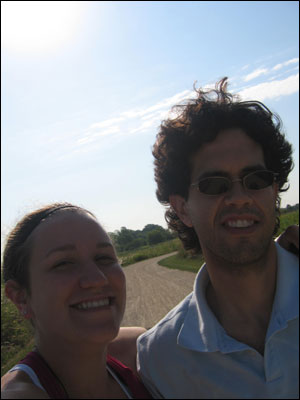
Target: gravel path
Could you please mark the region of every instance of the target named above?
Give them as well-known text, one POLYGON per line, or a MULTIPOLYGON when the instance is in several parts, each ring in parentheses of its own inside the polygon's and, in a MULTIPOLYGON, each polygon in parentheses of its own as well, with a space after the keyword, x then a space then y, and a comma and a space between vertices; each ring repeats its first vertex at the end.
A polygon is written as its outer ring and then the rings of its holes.
POLYGON ((168 256, 176 253, 165 255, 142 261, 124 268, 127 284, 127 301, 125 314, 122 322, 122 326, 141 326, 148 329, 160 320, 169 311, 191 292, 196 274, 191 272, 166 268, 157 264, 158 261, 168 256))

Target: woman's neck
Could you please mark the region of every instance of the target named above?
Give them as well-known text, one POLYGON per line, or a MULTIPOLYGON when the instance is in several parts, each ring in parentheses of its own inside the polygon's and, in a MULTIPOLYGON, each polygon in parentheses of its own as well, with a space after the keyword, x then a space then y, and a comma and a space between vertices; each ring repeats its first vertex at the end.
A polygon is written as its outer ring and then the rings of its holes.
POLYGON ((38 343, 36 349, 46 362, 59 381, 70 398, 126 398, 126 396, 116 380, 111 376, 106 367, 106 354, 107 346, 99 344, 95 352, 95 344, 89 347, 87 344, 78 346, 60 346, 56 344, 55 348, 38 343))

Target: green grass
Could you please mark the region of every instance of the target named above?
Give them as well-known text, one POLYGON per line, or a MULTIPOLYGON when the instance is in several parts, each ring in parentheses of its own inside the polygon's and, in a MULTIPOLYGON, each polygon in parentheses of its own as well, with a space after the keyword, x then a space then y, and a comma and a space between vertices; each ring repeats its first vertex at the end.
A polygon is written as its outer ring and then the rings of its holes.
POLYGON ((159 265, 167 267, 173 269, 188 271, 196 273, 200 270, 199 269, 204 262, 204 260, 202 256, 197 256, 189 258, 187 257, 183 257, 178 254, 177 254, 166 258, 158 262, 159 265))
POLYGON ((280 229, 278 235, 284 231, 288 226, 295 224, 299 224, 299 210, 297 210, 290 213, 282 214, 280 218, 280 229))
POLYGON ((14 304, 9 300, 1 295, 1 376, 28 353, 33 348, 33 331, 29 322, 24 320, 20 315, 14 304))
POLYGON ((119 258, 122 266, 125 267, 129 265, 140 261, 176 251, 180 248, 180 244, 179 239, 174 239, 169 241, 168 241, 151 246, 144 246, 136 250, 120 253, 118 254, 118 258, 119 258))

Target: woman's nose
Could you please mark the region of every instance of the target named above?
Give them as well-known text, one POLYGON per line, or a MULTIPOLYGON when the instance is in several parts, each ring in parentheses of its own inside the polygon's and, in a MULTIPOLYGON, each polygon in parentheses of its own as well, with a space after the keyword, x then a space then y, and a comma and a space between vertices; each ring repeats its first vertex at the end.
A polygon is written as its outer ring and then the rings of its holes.
POLYGON ((105 274, 97 264, 93 261, 88 261, 90 262, 85 263, 80 279, 80 286, 83 288, 99 287, 104 286, 108 284, 108 280, 105 274))

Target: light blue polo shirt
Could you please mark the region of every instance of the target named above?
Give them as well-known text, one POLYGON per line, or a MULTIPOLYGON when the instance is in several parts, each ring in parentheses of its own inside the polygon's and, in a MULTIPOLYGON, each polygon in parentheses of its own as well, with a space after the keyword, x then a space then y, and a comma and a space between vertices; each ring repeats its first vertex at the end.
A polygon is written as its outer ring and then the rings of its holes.
POLYGON ((154 327, 138 338, 138 370, 145 384, 156 398, 183 399, 233 399, 237 398, 258 399, 280 399, 299 398, 299 259, 276 244, 278 258, 277 283, 272 312, 266 336, 264 356, 251 347, 228 336, 208 306, 205 295, 209 278, 205 265, 201 268, 196 277, 193 292, 171 311, 154 327))

